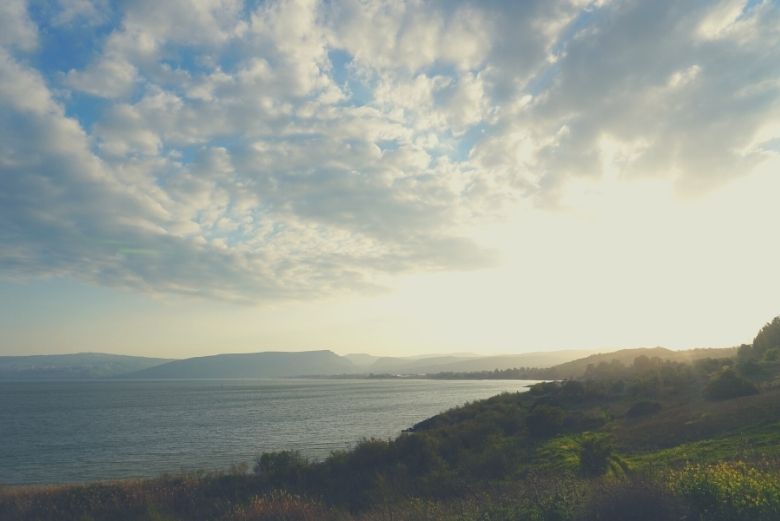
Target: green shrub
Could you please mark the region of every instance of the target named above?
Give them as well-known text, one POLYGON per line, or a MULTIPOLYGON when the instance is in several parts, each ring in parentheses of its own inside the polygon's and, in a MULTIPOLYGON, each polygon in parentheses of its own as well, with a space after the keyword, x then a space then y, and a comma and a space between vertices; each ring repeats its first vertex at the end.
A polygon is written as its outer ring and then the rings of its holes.
POLYGON ((596 430, 602 427, 610 419, 605 411, 597 409, 591 409, 589 410, 577 410, 569 412, 564 418, 563 423, 563 429, 568 432, 578 432, 596 430))
POLYGON ((613 453, 614 448, 611 440, 607 436, 601 435, 588 435, 583 437, 580 443, 579 454, 579 462, 580 472, 586 476, 600 476, 606 473, 610 466, 610 459, 613 453))
POLYGON ((564 418, 564 411, 559 407, 547 405, 541 405, 534 408, 526 417, 526 424, 529 434, 536 438, 549 438, 559 433, 562 429, 564 418))
POLYGON ((636 377, 630 381, 627 387, 627 391, 630 396, 637 398, 654 398, 658 396, 661 390, 661 380, 655 375, 642 375, 636 377))
POLYGON ((707 385, 705 389, 705 396, 711 400, 723 400, 757 394, 758 390, 754 384, 740 376, 733 368, 727 367, 715 376, 707 385))
POLYGON ((625 481, 604 481, 593 489, 579 517, 583 521, 676 521, 682 519, 685 509, 680 499, 661 484, 643 479, 632 479, 625 481))
POLYGON ((685 498, 689 503, 695 519, 710 521, 777 521, 780 517, 780 480, 778 476, 761 471, 742 462, 725 462, 710 466, 690 465, 672 475, 670 481, 671 489, 685 498))
POLYGON ((437 447, 433 437, 422 434, 402 434, 393 442, 393 454, 397 460, 403 464, 412 476, 420 476, 431 472, 443 466, 443 461, 437 450, 437 447))
POLYGON ((660 403, 653 401, 640 401, 633 404, 628 410, 625 415, 628 418, 635 418, 652 415, 660 411, 662 407, 660 403))
POLYGON ((269 483, 278 486, 283 485, 294 486, 300 483, 311 464, 299 451, 281 451, 275 452, 263 453, 256 461, 254 468, 254 474, 264 479, 269 483))

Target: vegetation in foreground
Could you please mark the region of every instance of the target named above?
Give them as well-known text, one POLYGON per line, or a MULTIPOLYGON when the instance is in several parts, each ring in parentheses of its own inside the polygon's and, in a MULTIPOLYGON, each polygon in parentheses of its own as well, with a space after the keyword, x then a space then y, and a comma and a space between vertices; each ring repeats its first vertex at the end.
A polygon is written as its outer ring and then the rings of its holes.
POLYGON ((55 487, 9 488, 0 491, 0 520, 164 520, 409 521, 422 520, 495 521, 536 520, 541 521, 616 520, 767 521, 780 519, 780 321, 778 317, 761 331, 752 345, 741 347, 734 358, 700 359, 687 364, 639 355, 630 364, 601 362, 587 367, 581 379, 536 384, 527 394, 506 394, 460 407, 426 420, 394 440, 365 440, 350 451, 336 452, 322 462, 310 462, 294 451, 263 454, 251 473, 242 468, 223 473, 167 477, 152 480, 55 487))

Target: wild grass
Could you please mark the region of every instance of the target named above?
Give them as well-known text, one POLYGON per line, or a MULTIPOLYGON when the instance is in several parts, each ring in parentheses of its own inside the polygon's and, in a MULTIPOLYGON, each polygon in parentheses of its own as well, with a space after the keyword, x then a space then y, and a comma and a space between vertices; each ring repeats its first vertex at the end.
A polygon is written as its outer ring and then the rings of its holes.
POLYGON ((780 480, 776 471, 770 472, 764 471, 740 461, 708 465, 692 464, 672 474, 669 480, 669 487, 686 500, 695 518, 711 521, 775 521, 780 519, 780 480))
POLYGON ((142 521, 195 521, 202 520, 225 521, 512 521, 525 520, 548 521, 774 521, 780 518, 780 476, 777 461, 765 461, 762 466, 736 461, 713 464, 694 464, 660 473, 633 472, 621 475, 611 474, 598 478, 589 478, 578 474, 535 471, 516 479, 486 483, 457 497, 442 498, 388 493, 376 496, 366 508, 353 511, 320 498, 309 497, 281 490, 262 491, 255 489, 257 482, 251 475, 230 476, 230 480, 216 487, 214 481, 226 477, 210 475, 191 478, 132 481, 60 487, 7 488, 0 491, 0 518, 4 521, 142 521), (237 485, 243 494, 221 489, 228 484, 237 485))
POLYGON ((0 520, 18 520, 53 521, 74 520, 95 521, 104 519, 117 521, 190 519, 194 521, 220 519, 240 505, 245 504, 258 491, 251 476, 222 473, 202 473, 175 477, 165 477, 153 480, 131 480, 83 485, 20 487, 13 487, 0 491, 0 520))

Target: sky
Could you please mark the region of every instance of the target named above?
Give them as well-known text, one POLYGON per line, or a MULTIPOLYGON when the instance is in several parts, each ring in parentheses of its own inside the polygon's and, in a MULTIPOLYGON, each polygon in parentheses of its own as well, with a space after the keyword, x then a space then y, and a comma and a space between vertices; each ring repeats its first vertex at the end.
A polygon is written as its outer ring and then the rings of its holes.
POLYGON ((29 0, 3 0, 0 13, 0 356, 89 351, 173 357, 230 352, 322 349, 392 355, 453 352, 499 353, 581 348, 733 346, 749 341, 780 309, 780 0, 599 0, 449 1, 29 0))

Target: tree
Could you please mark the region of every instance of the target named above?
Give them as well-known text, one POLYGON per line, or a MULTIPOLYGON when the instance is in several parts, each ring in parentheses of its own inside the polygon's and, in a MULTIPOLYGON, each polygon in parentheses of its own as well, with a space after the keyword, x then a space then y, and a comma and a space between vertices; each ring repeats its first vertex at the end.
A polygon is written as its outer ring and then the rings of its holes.
POLYGON ((732 367, 725 367, 721 372, 714 377, 707 385, 705 389, 705 396, 711 400, 722 400, 758 394, 758 389, 754 384, 740 376, 732 367))
POLYGON ((563 427, 564 412, 560 407, 545 405, 538 405, 526 416, 526 423, 529 434, 533 437, 538 438, 546 438, 551 437, 559 433, 563 427))
POLYGON ((601 476, 605 474, 610 470, 614 473, 621 474, 626 474, 629 469, 625 461, 614 453, 614 447, 612 439, 607 435, 594 433, 584 434, 581 440, 579 449, 580 471, 583 475, 593 477, 601 476))
POLYGON ((625 415, 628 418, 636 418, 651 415, 659 412, 662 408, 661 404, 655 401, 639 401, 631 406, 628 410, 625 415))
POLYGON ((743 369, 750 373, 760 372, 762 363, 765 362, 774 362, 780 360, 780 316, 778 316, 764 325, 755 337, 752 344, 744 344, 739 347, 737 356, 738 362, 743 369))
POLYGON ((777 316, 770 322, 765 325, 758 333, 753 342, 753 353, 755 357, 764 360, 776 360, 780 358, 780 316, 777 316))
POLYGON ((300 483, 311 464, 299 451, 290 450, 292 451, 284 451, 263 453, 256 461, 254 469, 255 474, 276 485, 294 485, 300 483))

